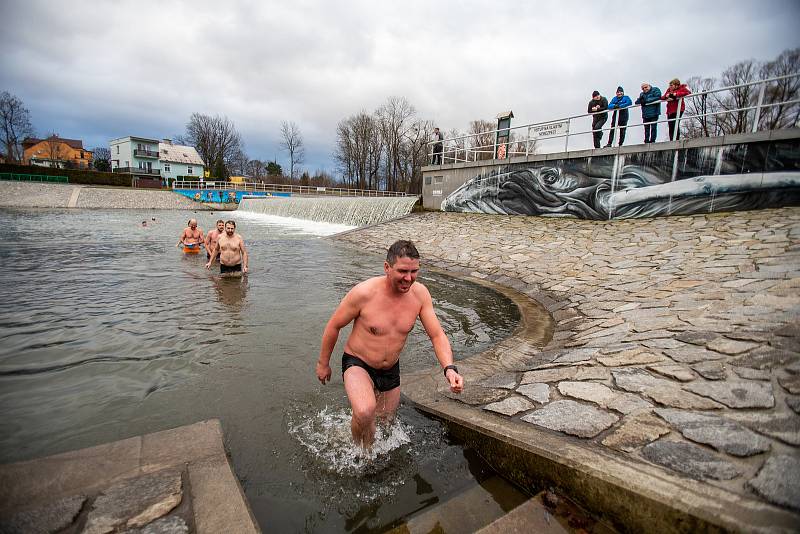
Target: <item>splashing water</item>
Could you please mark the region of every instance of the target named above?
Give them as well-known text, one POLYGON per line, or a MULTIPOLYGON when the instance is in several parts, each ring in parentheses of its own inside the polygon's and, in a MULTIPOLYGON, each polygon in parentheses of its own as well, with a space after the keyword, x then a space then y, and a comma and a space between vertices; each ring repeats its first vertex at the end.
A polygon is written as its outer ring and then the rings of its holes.
POLYGON ((302 444, 313 460, 321 466, 323 470, 349 477, 357 477, 380 472, 392 462, 394 453, 403 454, 405 446, 411 443, 408 430, 398 416, 392 425, 377 424, 375 439, 372 449, 366 450, 355 445, 352 440, 350 423, 351 415, 347 409, 333 409, 327 406, 311 417, 289 422, 289 433, 302 444))

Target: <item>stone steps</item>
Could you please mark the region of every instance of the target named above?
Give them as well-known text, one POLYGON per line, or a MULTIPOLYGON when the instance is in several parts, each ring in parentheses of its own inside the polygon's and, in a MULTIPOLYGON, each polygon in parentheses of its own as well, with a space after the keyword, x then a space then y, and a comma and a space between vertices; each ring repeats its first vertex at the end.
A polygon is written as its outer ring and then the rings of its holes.
MULTIPOLYGON (((388 532, 394 534, 461 533, 476 532, 491 525, 506 515, 508 507, 513 509, 526 502, 527 497, 516 488, 498 476, 492 476, 479 484, 469 488, 449 500, 427 509, 412 517, 405 523, 388 532)), ((491 530, 486 532, 499 532, 491 530)), ((553 533, 562 531, 554 530, 553 533)))

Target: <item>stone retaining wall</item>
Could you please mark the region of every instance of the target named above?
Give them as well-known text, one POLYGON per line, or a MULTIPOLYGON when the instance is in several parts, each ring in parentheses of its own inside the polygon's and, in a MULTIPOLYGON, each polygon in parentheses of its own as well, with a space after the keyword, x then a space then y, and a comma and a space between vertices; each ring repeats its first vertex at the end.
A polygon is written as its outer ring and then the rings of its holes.
POLYGON ((200 203, 195 202, 182 195, 168 191, 160 191, 137 189, 101 187, 66 184, 52 184, 0 181, 0 207, 27 208, 82 208, 105 209, 211 209, 200 203))

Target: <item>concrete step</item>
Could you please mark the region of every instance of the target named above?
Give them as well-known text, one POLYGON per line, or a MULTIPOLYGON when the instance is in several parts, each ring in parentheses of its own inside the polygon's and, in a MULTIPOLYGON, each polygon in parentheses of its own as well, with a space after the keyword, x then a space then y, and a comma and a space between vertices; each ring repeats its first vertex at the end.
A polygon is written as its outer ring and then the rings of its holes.
POLYGON ((572 531, 559 521, 542 502, 542 492, 478 531, 476 534, 528 534, 532 533, 543 534, 565 534, 572 531))
POLYGON ((406 523, 391 530, 390 534, 427 534, 431 533, 444 534, 466 533, 475 532, 504 516, 507 510, 515 508, 526 501, 529 498, 513 486, 498 476, 493 476, 477 485, 468 489, 449 500, 426 510, 410 519, 406 523))

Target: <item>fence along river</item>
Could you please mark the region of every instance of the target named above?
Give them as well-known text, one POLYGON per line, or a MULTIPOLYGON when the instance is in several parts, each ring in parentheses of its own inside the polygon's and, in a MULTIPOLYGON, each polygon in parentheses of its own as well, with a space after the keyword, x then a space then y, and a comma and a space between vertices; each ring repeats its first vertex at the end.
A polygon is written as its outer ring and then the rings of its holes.
POLYGON ((271 197, 261 198, 243 197, 238 209, 239 212, 260 214, 353 226, 358 227, 380 223, 409 214, 419 197, 294 197, 271 197))

